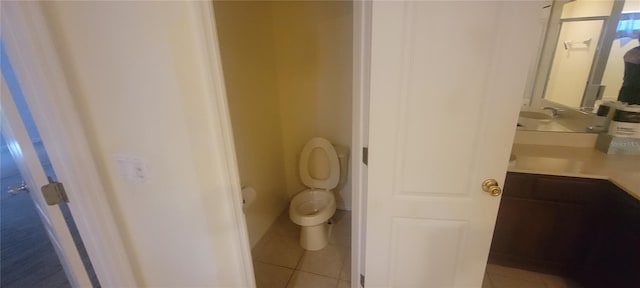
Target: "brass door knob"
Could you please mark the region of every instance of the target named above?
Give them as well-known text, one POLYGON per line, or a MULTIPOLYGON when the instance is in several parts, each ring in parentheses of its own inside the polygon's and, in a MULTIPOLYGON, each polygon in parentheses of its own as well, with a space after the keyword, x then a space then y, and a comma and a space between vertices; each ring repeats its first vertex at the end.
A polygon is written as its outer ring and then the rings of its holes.
POLYGON ((488 179, 482 182, 482 190, 489 193, 490 194, 495 197, 500 196, 502 192, 502 191, 497 182, 495 179, 488 179))

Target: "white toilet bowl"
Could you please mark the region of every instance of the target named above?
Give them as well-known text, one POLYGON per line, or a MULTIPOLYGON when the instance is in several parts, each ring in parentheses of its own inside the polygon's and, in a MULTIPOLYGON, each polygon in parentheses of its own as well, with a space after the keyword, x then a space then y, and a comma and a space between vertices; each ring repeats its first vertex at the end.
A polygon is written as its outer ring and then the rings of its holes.
POLYGON ((331 189, 335 188, 339 182, 340 178, 340 165, 337 153, 332 145, 328 140, 318 137, 310 140, 303 149, 300 158, 299 167, 300 177, 303 183, 309 188, 297 194, 292 200, 290 204, 289 211, 290 219, 295 223, 301 226, 300 244, 304 249, 313 251, 322 249, 327 245, 329 236, 328 221, 334 214, 336 210, 336 204, 335 197, 331 189))
POLYGON ((289 212, 291 220, 296 224, 301 226, 300 243, 305 250, 315 251, 324 248, 328 242, 328 221, 334 214, 336 210, 336 204, 333 192, 327 190, 309 189, 296 195, 291 202, 289 212))

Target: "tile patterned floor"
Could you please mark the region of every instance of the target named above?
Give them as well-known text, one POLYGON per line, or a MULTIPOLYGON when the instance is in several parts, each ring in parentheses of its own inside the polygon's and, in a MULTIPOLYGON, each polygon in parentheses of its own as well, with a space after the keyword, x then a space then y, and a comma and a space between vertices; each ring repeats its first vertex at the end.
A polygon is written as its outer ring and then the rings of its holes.
POLYGON ((482 288, 580 288, 580 286, 572 280, 553 275, 546 274, 508 267, 491 264, 488 264, 487 266, 482 288))
MULTIPOLYGON (((253 249, 254 271, 258 288, 350 288, 351 278, 350 244, 351 238, 351 215, 349 211, 337 210, 334 216, 329 244, 325 249, 318 251, 306 251, 299 246, 299 227, 290 221, 288 211, 283 212, 253 249)), ((557 276, 497 265, 488 264, 483 283, 481 288, 581 288, 578 284, 570 280, 557 276)))
POLYGON ((349 211, 337 210, 334 216, 331 231, 329 245, 320 251, 306 251, 299 246, 299 233, 300 227, 290 221, 288 211, 285 210, 253 249, 254 269, 257 287, 262 288, 345 288, 350 287, 350 267, 351 215, 349 211))

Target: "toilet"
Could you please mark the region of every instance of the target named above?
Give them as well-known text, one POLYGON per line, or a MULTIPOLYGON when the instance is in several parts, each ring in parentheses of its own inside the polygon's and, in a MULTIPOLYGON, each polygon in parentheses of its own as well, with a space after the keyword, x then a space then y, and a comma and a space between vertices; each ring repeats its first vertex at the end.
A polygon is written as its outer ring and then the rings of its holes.
POLYGON ((326 139, 317 137, 308 141, 301 152, 299 164, 300 177, 304 185, 309 187, 294 196, 290 204, 289 211, 290 219, 296 224, 301 226, 300 245, 306 250, 314 251, 323 249, 328 244, 329 230, 328 220, 334 215, 336 208, 336 202, 333 190, 346 176, 347 151, 345 147, 335 147, 326 139))

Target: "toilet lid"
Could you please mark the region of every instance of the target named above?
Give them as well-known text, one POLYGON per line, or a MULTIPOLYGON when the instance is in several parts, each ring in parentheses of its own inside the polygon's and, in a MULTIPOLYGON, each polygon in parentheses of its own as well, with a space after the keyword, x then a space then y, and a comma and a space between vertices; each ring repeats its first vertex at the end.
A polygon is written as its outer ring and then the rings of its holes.
POLYGON ((335 149, 329 141, 319 136, 308 141, 302 150, 299 163, 299 171, 302 182, 308 187, 312 188, 329 190, 335 188, 339 182, 340 172, 339 160, 335 149), (310 168, 310 163, 312 152, 317 149, 319 149, 326 157, 326 163, 321 163, 329 166, 327 167, 323 167, 328 173, 327 177, 318 178, 314 178, 313 174, 310 168))

